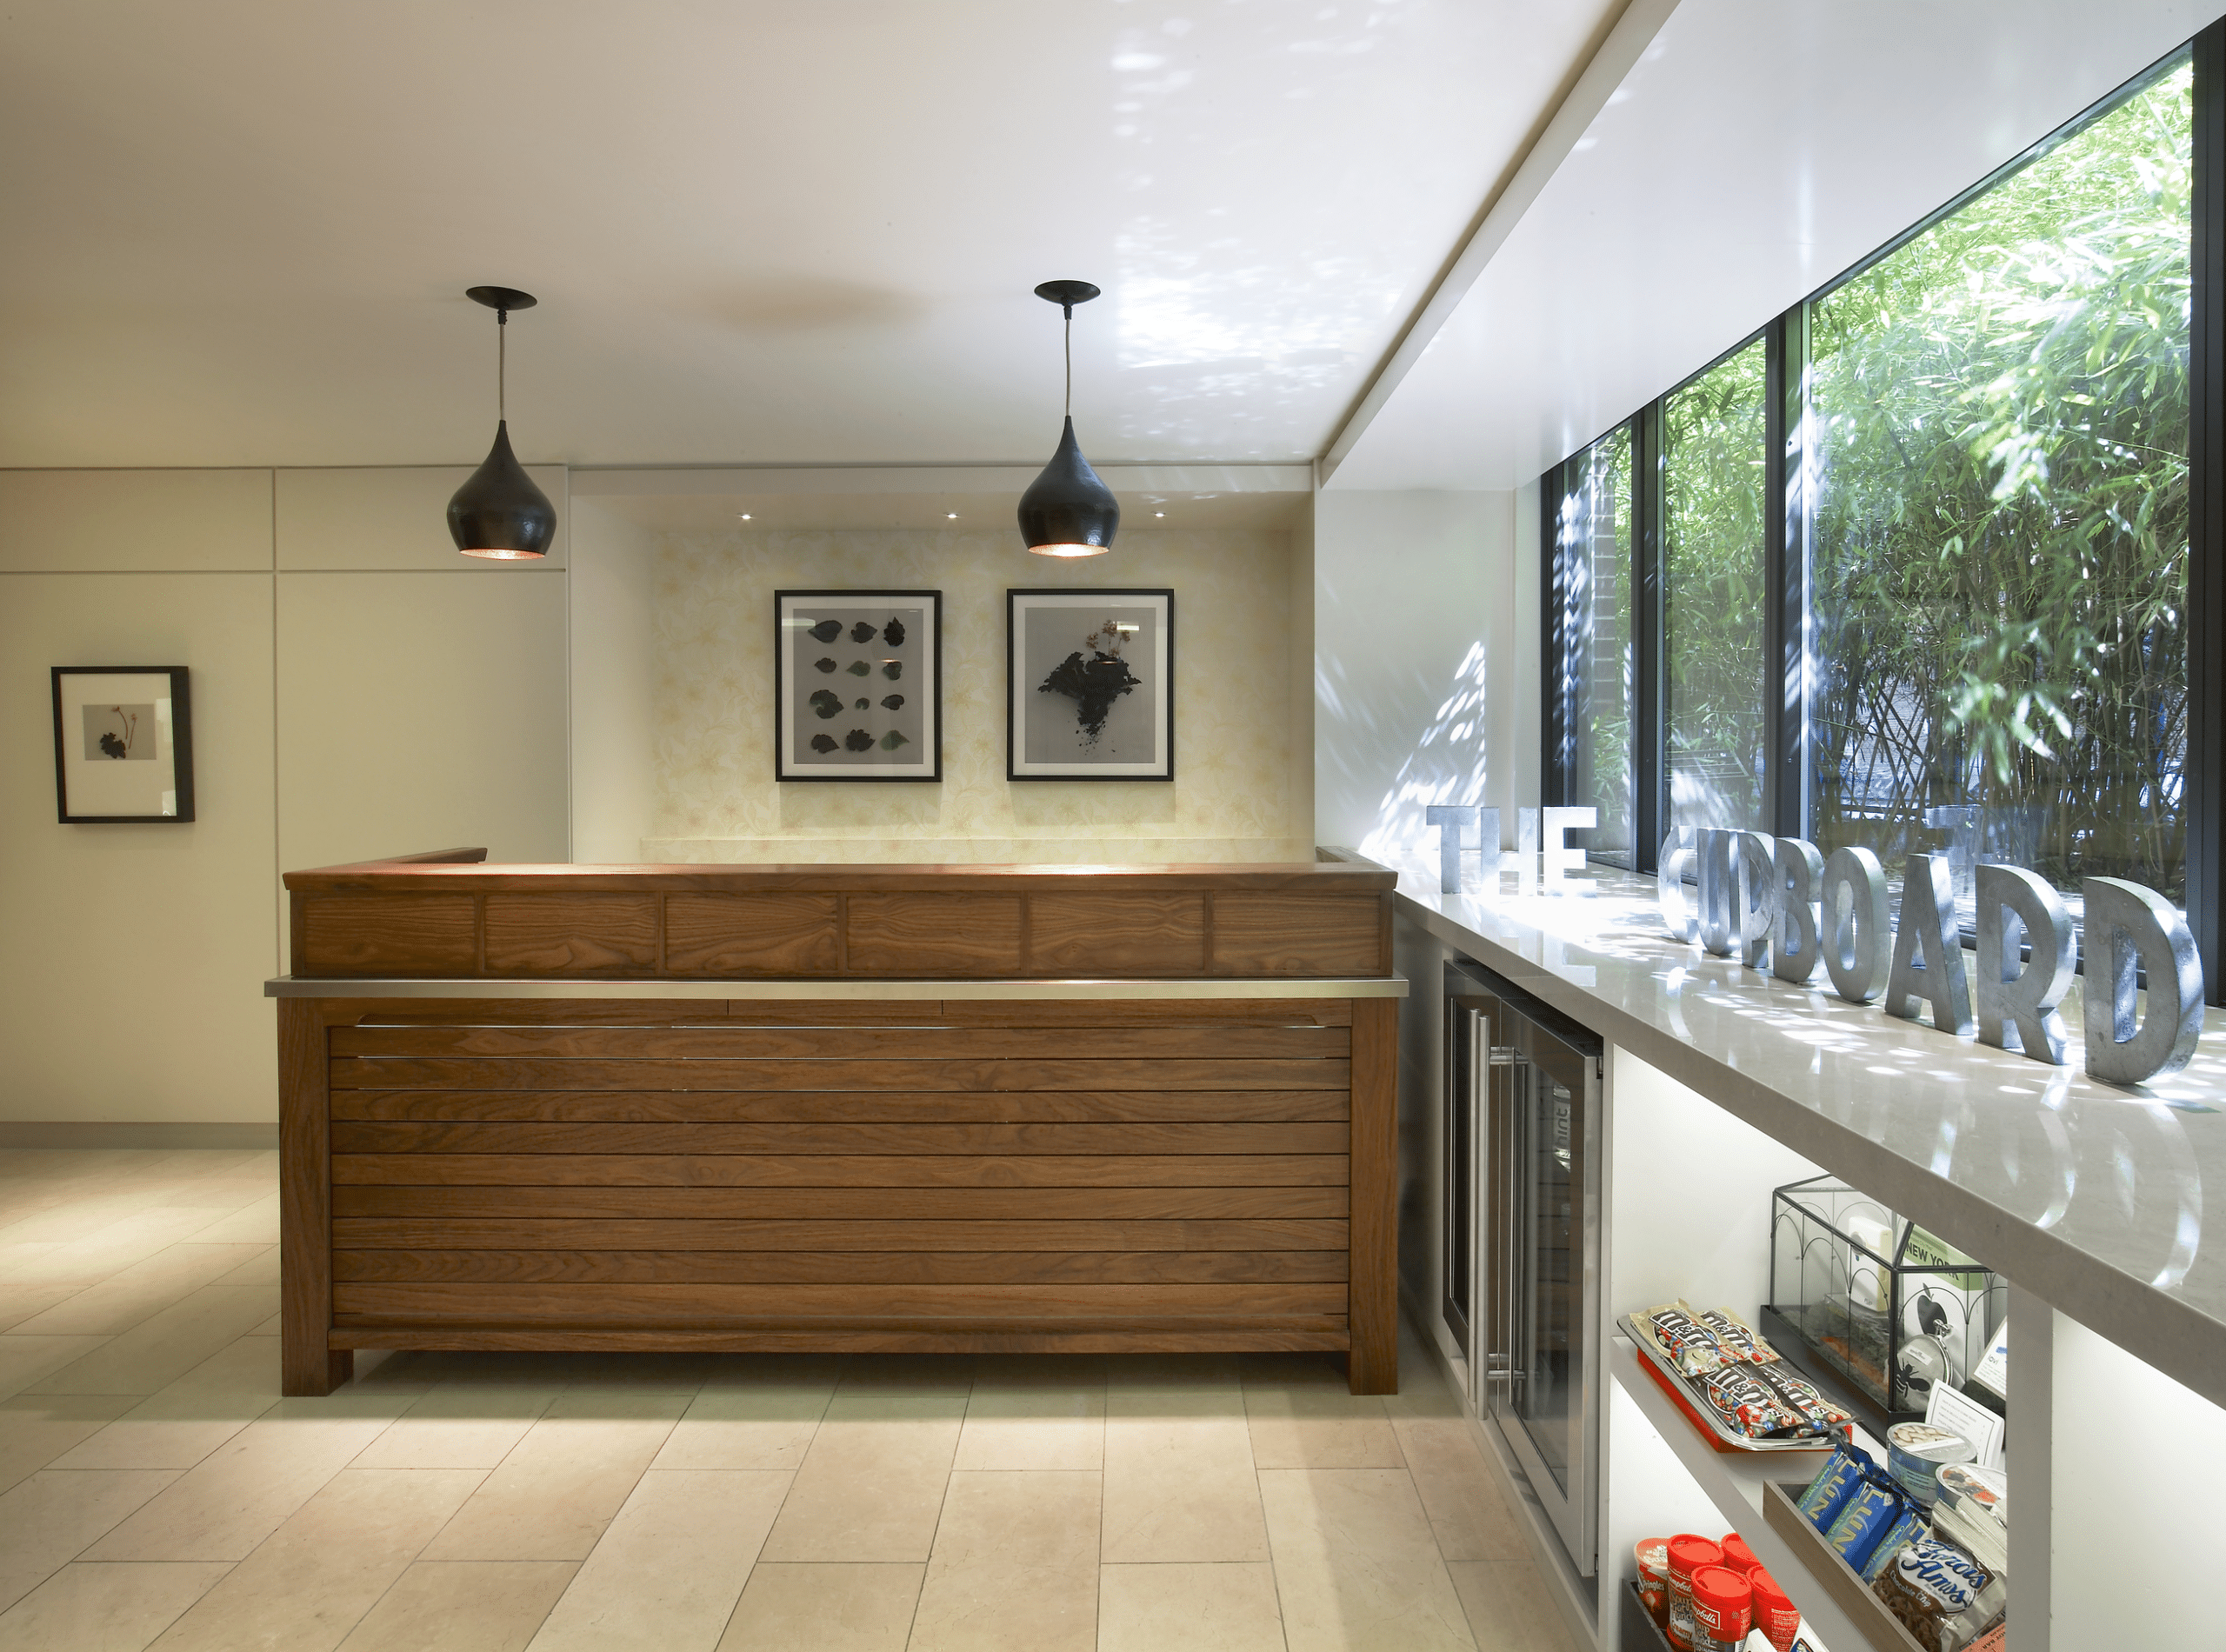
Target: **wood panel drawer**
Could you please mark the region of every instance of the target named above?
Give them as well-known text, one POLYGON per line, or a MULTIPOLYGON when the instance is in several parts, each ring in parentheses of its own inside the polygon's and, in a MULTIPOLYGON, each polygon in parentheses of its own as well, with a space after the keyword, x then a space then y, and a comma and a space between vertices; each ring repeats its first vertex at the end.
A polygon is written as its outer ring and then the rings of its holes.
POLYGON ((835 976, 841 968, 840 903, 836 896, 800 893, 706 894, 672 893, 665 897, 665 968, 675 976, 738 977, 835 976))
POLYGON ((1219 976, 1375 976, 1388 973, 1388 905, 1376 896, 1322 896, 1302 900, 1253 894, 1226 894, 1215 896, 1211 972, 1219 976))
POLYGON ((337 895, 296 897, 297 926, 291 965, 296 974, 331 977, 472 976, 477 972, 477 923, 475 897, 469 894, 337 895))
POLYGON ((560 896, 499 893, 485 896, 485 963, 490 976, 519 977, 653 974, 657 963, 657 896, 646 894, 571 892, 560 896))
POLYGON ((1176 977, 1202 974, 1206 963, 1206 902, 1203 893, 1151 894, 1036 894, 1029 897, 1027 969, 1033 975, 1129 976, 1176 977))
POLYGON ((847 969, 851 976, 906 977, 1016 976, 1023 973, 1021 896, 898 893, 852 895, 847 897, 847 969))

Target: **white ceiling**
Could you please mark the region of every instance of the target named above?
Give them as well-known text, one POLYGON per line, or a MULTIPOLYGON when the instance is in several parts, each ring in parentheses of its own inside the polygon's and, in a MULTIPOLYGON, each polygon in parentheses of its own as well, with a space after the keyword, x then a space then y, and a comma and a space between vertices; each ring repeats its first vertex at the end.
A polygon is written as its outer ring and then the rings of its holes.
POLYGON ((1506 489, 1533 478, 2186 40, 2226 7, 2212 0, 1682 0, 1461 299, 1331 473, 1338 489, 1506 489))
POLYGON ((1479 210, 1583 60, 1620 0, 18 0, 0 20, 0 465, 365 464, 477 460, 492 425, 493 317, 459 296, 475 282, 523 286, 543 303, 511 322, 513 436, 528 461, 659 464, 1033 461, 1056 439, 1059 317, 1028 290, 1052 276, 1096 280, 1108 296, 1076 314, 1077 428, 1094 458, 1283 460, 1318 454, 1479 210))

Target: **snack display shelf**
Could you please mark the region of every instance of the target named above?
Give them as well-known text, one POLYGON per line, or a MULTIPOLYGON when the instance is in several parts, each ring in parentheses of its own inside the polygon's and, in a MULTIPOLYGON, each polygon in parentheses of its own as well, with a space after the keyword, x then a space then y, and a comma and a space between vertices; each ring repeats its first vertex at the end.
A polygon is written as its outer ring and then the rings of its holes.
POLYGON ((1825 1461, 1824 1452, 1719 1452, 1641 1366, 1639 1351, 1629 1337, 1619 1334, 1610 1340, 1608 1362, 1612 1376, 1657 1431, 1731 1529, 1736 1530, 1803 1614, 1814 1652, 1853 1652, 1866 1646, 1893 1652, 1915 1643, 1876 1640, 1865 1634, 1833 1594, 1819 1582, 1809 1562, 1764 1517, 1768 1488, 1773 1482, 1798 1481, 1803 1487, 1825 1461))
MULTIPOLYGON (((1810 1585, 1809 1593, 1823 1592, 1836 1602, 1851 1620, 1864 1643, 1880 1652, 1926 1652, 1926 1649, 1909 1633, 1800 1511, 1796 1500, 1806 1486, 1773 1480, 1764 1487, 1764 1516, 1769 1530, 1784 1542, 1803 1569, 1793 1576, 1810 1585)), ((1781 1587, 1792 1586, 1781 1577, 1781 1587)))

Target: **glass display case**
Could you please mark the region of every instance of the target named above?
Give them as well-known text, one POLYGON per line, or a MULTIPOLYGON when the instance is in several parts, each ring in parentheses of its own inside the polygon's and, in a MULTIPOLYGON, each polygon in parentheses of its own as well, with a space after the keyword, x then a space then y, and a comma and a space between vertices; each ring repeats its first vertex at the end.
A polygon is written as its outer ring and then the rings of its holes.
POLYGON ((1779 1187, 1772 1198, 1770 1290, 1761 1328, 1787 1358, 1839 1391, 1880 1436, 1890 1423, 1923 1418, 1935 1383, 1944 1382, 2001 1411, 2000 1399, 1969 1379, 1984 1358, 2007 1306, 2007 1282, 1870 1197, 1829 1174, 1779 1187))

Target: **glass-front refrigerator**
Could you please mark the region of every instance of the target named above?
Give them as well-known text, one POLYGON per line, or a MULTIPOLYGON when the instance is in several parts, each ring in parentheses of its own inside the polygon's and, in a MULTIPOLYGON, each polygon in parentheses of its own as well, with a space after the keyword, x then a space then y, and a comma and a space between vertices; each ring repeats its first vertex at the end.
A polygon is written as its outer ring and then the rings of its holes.
POLYGON ((1448 1096, 1443 1145, 1448 1165, 1449 1249, 1467 1252, 1460 1271, 1473 1402, 1478 1416, 1508 1443, 1580 1575, 1596 1575, 1601 1358, 1598 1339, 1602 1042, 1596 1036, 1482 966, 1464 961, 1446 966, 1448 1096))

